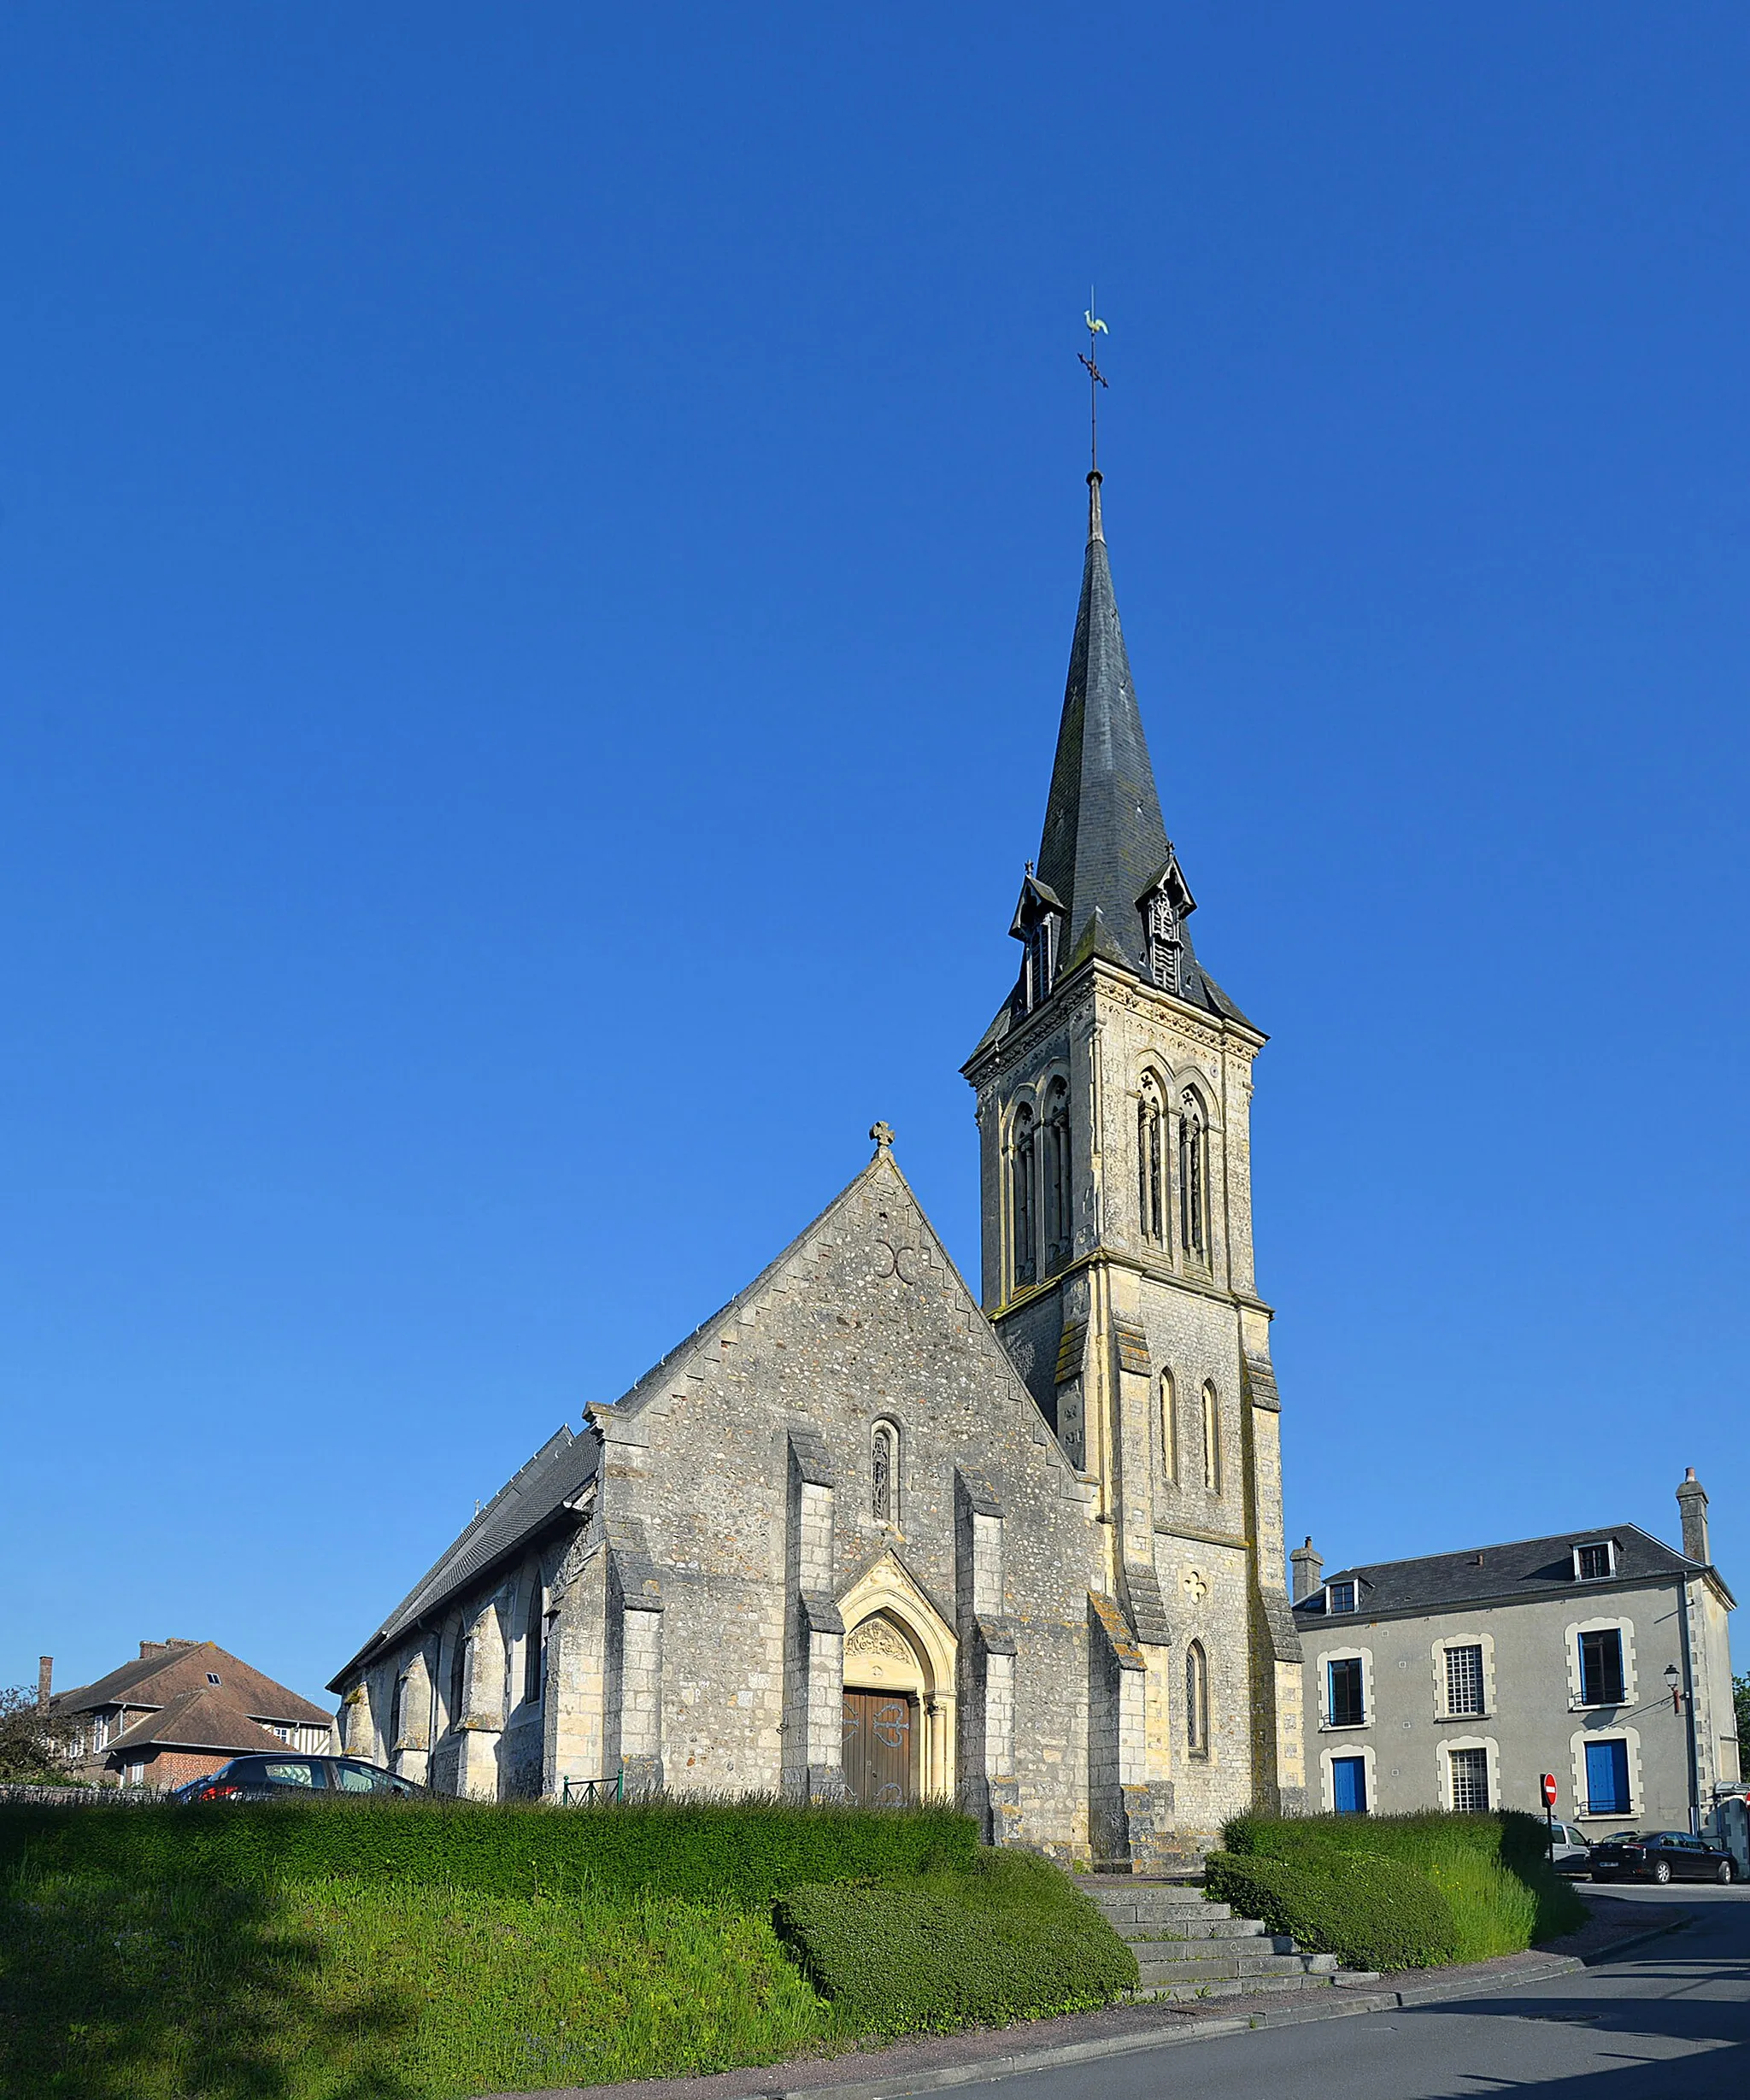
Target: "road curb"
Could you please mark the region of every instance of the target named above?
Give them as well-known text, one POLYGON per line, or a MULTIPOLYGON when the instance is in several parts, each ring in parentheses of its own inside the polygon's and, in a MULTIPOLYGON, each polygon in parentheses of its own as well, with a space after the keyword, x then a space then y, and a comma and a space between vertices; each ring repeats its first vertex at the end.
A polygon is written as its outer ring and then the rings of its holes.
MULTIPOLYGON (((757 2100, 902 2100, 902 2097, 997 2081, 1012 2076, 1072 2067, 1142 2051, 1167 2049, 1249 2033, 1417 2007, 1471 1996, 1486 1996, 1591 1968, 1689 1925, 1697 1915, 1687 1909, 1656 1926, 1616 1941, 1589 1956, 1546 1956, 1531 1958, 1517 1968, 1393 1988, 1366 1988, 1334 1984, 1297 2003, 1270 2007, 1242 2015, 1187 2019, 1183 2025, 1036 2047, 932 2068, 897 2069, 838 2084, 792 2086, 774 2082, 761 2089, 757 2100)), ((549 2100, 567 2100, 567 2095, 555 2092, 549 2100)), ((578 2100, 588 2097, 574 2087, 578 2100)))
POLYGON ((1048 2046, 911 2074, 890 2073, 886 2076, 829 2086, 774 2089, 771 2100, 875 2100, 970 2084, 989 2082, 1012 2075, 1071 2066, 1119 2055, 1159 2049, 1250 2031, 1256 2022, 1242 2017, 1189 2022, 1183 2029, 1166 2029, 1048 2046))
POLYGON ((1415 2007, 1473 1995, 1488 1995, 1594 1967, 1615 1956, 1685 1927, 1695 1915, 1688 1910, 1663 1923, 1620 1940, 1589 1956, 1542 1956, 1512 1970, 1393 1989, 1354 1989, 1336 1984, 1304 2003, 1240 2017, 1194 2020, 1180 2029, 1136 2033, 1057 2044, 908 2075, 896 2073, 835 2085, 774 2089, 769 2100, 899 2100, 897 2097, 998 2080, 1009 2076, 1063 2068, 1142 2050, 1172 2047, 1247 2033, 1415 2007))

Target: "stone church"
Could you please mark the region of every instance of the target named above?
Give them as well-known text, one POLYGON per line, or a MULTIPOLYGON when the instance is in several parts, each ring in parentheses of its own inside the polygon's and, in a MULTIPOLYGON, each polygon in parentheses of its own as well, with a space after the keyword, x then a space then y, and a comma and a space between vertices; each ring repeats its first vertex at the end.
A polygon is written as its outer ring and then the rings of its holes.
POLYGON ((1195 900, 1164 826, 1113 590, 1095 472, 1080 602, 1038 859, 1026 869, 1009 932, 1020 947, 1019 977, 963 1069, 976 1094, 983 1189, 982 1298, 973 1296, 923 1214, 880 1123, 869 1164, 759 1276, 613 1403, 596 1402, 531 1457, 333 1681, 348 1749, 459 1794, 566 1799, 597 1786, 891 1802, 954 1795, 978 1814, 991 1840, 1142 1868, 1248 1804, 1298 1809, 1303 1786, 1301 1653, 1285 1587, 1277 1388, 1253 1264, 1248 1115, 1253 1060, 1266 1039, 1202 967, 1189 933, 1195 900))

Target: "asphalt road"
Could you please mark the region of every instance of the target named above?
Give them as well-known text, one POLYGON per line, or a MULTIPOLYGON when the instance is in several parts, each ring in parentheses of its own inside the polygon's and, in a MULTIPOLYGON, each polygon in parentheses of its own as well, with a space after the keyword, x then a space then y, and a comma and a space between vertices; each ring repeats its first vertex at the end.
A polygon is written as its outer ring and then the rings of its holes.
POLYGON ((1609 1892, 1645 1903, 1650 1925, 1675 1909, 1694 1911, 1695 1923, 1597 1967, 1489 1996, 1239 2034, 1005 2079, 995 2090, 1004 2100, 1444 2100, 1531 2089, 1547 2100, 1750 2100, 1750 1887, 1681 1886, 1656 1891, 1613 1884, 1609 1892))

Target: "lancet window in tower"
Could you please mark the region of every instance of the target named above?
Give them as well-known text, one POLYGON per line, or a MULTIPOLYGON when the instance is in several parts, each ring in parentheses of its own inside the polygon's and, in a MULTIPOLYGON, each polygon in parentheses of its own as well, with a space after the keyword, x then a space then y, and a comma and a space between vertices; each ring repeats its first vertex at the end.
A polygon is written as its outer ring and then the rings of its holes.
POLYGON ((1189 1756, 1201 1760, 1209 1757, 1210 1726, 1208 1673, 1206 1653, 1201 1643, 1194 1640, 1187 1649, 1185 1664, 1186 1693, 1186 1739, 1189 1756))
POLYGON ((895 1424, 883 1420, 875 1423, 872 1436, 871 1481, 872 1484, 872 1513, 878 1522, 892 1524, 898 1522, 899 1436, 895 1424))
POLYGON ((1205 1488, 1213 1493, 1219 1493, 1221 1486, 1220 1429, 1219 1401, 1213 1384, 1207 1383, 1203 1387, 1201 1419, 1203 1478, 1205 1488))
POLYGON ((1014 1283, 1018 1286, 1031 1284, 1037 1280, 1037 1258, 1036 1214, 1036 1130, 1032 1108, 1025 1102, 1017 1110, 1013 1123, 1010 1164, 1014 1283))
POLYGON ((1068 1257, 1071 1241, 1071 1155, 1068 1089, 1061 1077, 1053 1080, 1046 1098, 1044 1139, 1045 1251, 1048 1270, 1054 1270, 1068 1257))
POLYGON ((1031 928, 1026 936, 1024 967, 1025 974, 1025 1006, 1030 1012, 1047 997, 1051 988, 1053 971, 1052 938, 1054 924, 1049 915, 1043 915, 1031 928))
POLYGON ((1160 1375, 1160 1427, 1163 1471, 1167 1483, 1177 1484, 1179 1477, 1178 1431, 1175 1382, 1171 1370, 1164 1370, 1160 1375))
POLYGON ((1201 1104, 1195 1092, 1187 1089, 1183 1097, 1178 1123, 1178 1172, 1182 1247, 1188 1258, 1201 1264, 1207 1262, 1207 1130, 1201 1104))
POLYGON ((1139 1214, 1142 1235, 1146 1242, 1158 1247, 1164 1243, 1165 1207, 1163 1188, 1163 1129, 1165 1110, 1159 1086, 1151 1074, 1142 1079, 1138 1106, 1137 1153, 1139 1214))

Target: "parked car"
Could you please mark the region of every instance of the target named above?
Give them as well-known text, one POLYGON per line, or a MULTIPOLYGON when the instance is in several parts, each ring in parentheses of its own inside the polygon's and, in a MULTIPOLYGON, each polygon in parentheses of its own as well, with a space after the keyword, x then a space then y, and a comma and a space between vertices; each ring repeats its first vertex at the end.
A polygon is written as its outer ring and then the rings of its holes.
POLYGON ((1592 1871, 1592 1846, 1581 1833, 1571 1826, 1556 1821, 1551 1826, 1553 1863, 1559 1873, 1575 1877, 1587 1874, 1592 1871))
POLYGON ((1625 1833, 1600 1842, 1592 1848, 1591 1874, 1595 1881, 1624 1878, 1648 1880, 1663 1884, 1676 1879, 1704 1880, 1729 1885, 1736 1876, 1732 1856, 1719 1845, 1687 1833, 1666 1831, 1642 1834, 1625 1833))
POLYGON ((335 1798, 368 1796, 410 1798, 426 1795, 430 1790, 416 1782, 354 1757, 302 1755, 279 1757, 253 1754, 233 1758, 221 1767, 173 1791, 171 1799, 181 1803, 281 1799, 300 1798, 335 1798))

